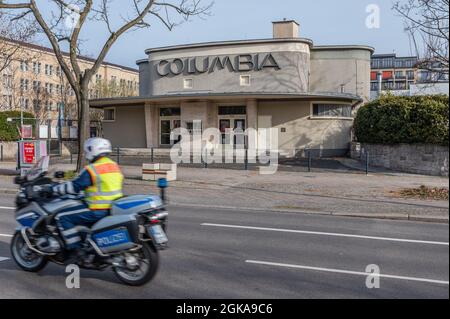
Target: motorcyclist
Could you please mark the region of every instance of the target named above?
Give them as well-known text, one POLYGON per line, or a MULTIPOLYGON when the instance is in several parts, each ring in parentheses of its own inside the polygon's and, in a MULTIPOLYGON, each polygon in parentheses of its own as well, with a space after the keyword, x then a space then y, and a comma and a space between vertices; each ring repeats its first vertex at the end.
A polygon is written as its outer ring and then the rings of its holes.
POLYGON ((71 181, 59 184, 53 187, 53 193, 60 196, 67 195, 76 195, 83 191, 85 195, 84 202, 80 202, 79 206, 67 208, 56 215, 56 219, 66 244, 67 249, 74 249, 80 247, 82 240, 82 236, 80 232, 84 227, 90 227, 98 221, 108 215, 113 201, 123 196, 123 176, 117 163, 116 163, 106 156, 113 152, 110 141, 102 138, 89 138, 84 145, 84 150, 86 158, 90 163, 83 170, 78 177, 71 181))

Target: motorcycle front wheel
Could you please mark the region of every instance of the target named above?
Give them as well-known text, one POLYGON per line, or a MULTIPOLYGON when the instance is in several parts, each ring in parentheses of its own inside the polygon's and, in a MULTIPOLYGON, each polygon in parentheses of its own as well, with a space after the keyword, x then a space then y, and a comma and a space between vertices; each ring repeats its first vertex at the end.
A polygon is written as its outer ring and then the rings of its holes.
POLYGON ((159 255, 156 249, 151 245, 147 243, 143 243, 142 248, 134 253, 133 257, 137 258, 138 262, 137 267, 131 269, 124 267, 114 267, 114 272, 118 278, 120 280, 124 283, 131 286, 141 286, 147 283, 153 279, 157 272, 159 265, 159 255))
POLYGON ((14 260, 19 267, 24 270, 28 272, 37 272, 43 269, 47 265, 48 261, 47 257, 38 254, 30 249, 23 238, 21 232, 16 232, 13 237, 10 246, 11 254, 14 260))

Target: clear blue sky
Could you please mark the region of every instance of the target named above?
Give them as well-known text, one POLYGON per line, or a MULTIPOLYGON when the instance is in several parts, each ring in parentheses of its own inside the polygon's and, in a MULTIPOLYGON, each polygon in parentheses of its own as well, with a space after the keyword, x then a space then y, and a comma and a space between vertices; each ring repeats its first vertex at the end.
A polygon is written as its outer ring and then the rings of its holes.
MULTIPOLYGON (((107 61, 135 67, 135 60, 145 58, 144 50, 153 47, 210 41, 269 38, 272 36, 272 21, 285 18, 297 20, 300 24, 300 36, 312 39, 315 44, 361 44, 375 47, 377 53, 390 53, 394 51, 401 55, 415 54, 411 50, 408 36, 404 31, 403 20, 392 11, 393 0, 250 0, 215 0, 211 16, 201 19, 194 17, 190 21, 183 24, 172 31, 168 31, 163 25, 154 18, 148 20, 153 24, 151 28, 139 30, 127 34, 118 41, 107 56, 107 61), (365 24, 367 15, 365 7, 370 4, 377 4, 381 10, 381 27, 377 29, 368 29, 365 24)), ((102 25, 96 24, 81 34, 85 41, 82 47, 82 53, 91 56, 97 54, 105 38, 106 34, 102 25)), ((128 10, 130 1, 120 0, 111 10, 123 14, 128 10)))

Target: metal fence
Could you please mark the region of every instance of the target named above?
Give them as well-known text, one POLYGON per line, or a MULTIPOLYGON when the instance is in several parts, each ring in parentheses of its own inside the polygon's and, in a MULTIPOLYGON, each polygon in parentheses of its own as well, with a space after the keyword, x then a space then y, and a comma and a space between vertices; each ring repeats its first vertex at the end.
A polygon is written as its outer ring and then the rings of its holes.
MULTIPOLYGON (((283 171, 303 172, 326 171, 339 171, 337 172, 362 171, 358 169, 345 166, 335 159, 317 156, 321 151, 317 149, 311 149, 300 152, 294 157, 277 157, 278 170, 283 171)), ((258 157, 255 161, 250 160, 248 150, 243 150, 242 154, 233 157, 233 162, 229 163, 225 162, 226 159, 224 155, 219 163, 211 163, 204 154, 191 155, 188 162, 177 164, 181 167, 186 167, 210 169, 256 170, 261 167, 273 165, 274 163, 269 161, 264 164, 260 162, 258 157)), ((143 154, 130 153, 127 149, 118 148, 116 147, 110 157, 115 160, 118 164, 128 166, 142 166, 142 164, 157 163, 174 163, 171 159, 169 150, 162 150, 159 148, 150 148, 143 154)), ((78 154, 73 153, 68 157, 57 159, 60 162, 75 164, 77 159, 78 154)), ((369 174, 368 155, 365 164, 365 173, 369 174)))

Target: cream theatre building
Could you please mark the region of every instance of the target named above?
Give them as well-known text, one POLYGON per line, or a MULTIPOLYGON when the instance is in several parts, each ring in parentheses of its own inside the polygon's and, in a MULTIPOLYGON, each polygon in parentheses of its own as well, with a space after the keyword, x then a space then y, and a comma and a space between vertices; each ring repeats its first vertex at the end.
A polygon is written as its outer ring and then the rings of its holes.
POLYGON ((137 62, 140 72, 140 92, 138 97, 91 100, 91 107, 103 108, 105 116, 103 126, 104 136, 110 139, 115 147, 137 148, 170 147, 175 142, 170 140, 170 132, 180 126, 192 131, 194 121, 201 121, 201 129, 218 128, 223 134, 229 128, 277 128, 279 149, 282 155, 291 156, 306 149, 317 149, 322 156, 338 156, 348 152, 353 122, 353 109, 370 99, 370 67, 372 48, 359 45, 343 45, 315 46, 311 40, 299 37, 299 25, 294 21, 273 22, 273 39, 217 42, 173 46, 146 50, 147 58, 137 62))

